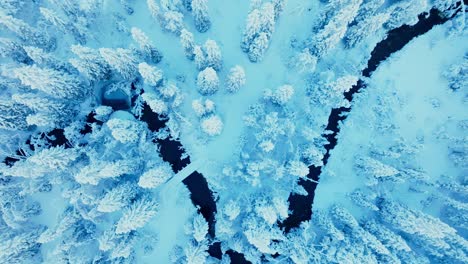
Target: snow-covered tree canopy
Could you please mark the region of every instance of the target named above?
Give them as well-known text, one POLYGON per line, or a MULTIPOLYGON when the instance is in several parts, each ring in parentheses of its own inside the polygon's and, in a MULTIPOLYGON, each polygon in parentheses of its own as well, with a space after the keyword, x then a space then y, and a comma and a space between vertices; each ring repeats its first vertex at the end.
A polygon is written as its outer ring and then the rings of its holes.
POLYGON ((468 166, 467 110, 468 64, 467 1, 453 0, 261 0, 239 1, 193 0, 33 0, 0 0, 0 263, 253 263, 468 263, 468 191, 466 174, 468 166))

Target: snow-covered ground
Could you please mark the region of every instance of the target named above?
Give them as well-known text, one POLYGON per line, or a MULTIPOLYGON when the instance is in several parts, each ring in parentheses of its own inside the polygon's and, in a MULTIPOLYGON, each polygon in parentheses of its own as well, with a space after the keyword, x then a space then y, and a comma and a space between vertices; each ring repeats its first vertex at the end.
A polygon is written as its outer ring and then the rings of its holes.
POLYGON ((251 263, 383 263, 401 259, 402 263, 445 258, 462 262, 467 256, 465 219, 466 207, 466 132, 468 116, 466 109, 466 55, 468 48, 463 3, 436 0, 400 1, 368 0, 327 1, 281 0, 150 0, 144 1, 118 0, 47 0, 28 2, 10 0, 0 2, 0 158, 7 158, 0 168, 0 263, 108 263, 229 263, 228 250, 239 252, 251 263), (291 194, 304 195, 308 193, 298 182, 308 182, 309 167, 322 167, 330 112, 342 106, 351 109, 338 134, 338 141, 322 171, 312 207, 318 216, 287 232, 282 223, 295 211, 307 208, 291 208, 288 198, 291 194), (393 29, 416 24, 418 16, 434 7, 444 11, 446 17, 452 16, 457 8, 461 10, 456 17, 413 40, 380 64, 369 79, 361 76, 374 48, 393 29), (217 209, 215 219, 205 219, 209 209, 194 205, 192 194, 182 181, 196 171, 205 176, 217 209), (180 142, 192 162, 175 175, 161 154, 158 144, 169 136, 180 142), (370 219, 406 239, 412 249, 401 252, 361 221, 370 219), (145 101, 157 117, 167 115, 166 128, 150 132, 147 122, 139 119, 145 101), (229 91, 230 70, 238 64, 246 74, 245 84, 236 92, 229 91), (114 88, 118 98, 131 104, 131 109, 112 109, 102 97, 105 91, 114 88), (350 105, 342 95, 361 79, 366 84, 350 105), (415 231, 399 227, 390 219, 416 220, 424 227, 415 231), (220 242, 222 261, 208 256, 208 246, 220 242), (181 42, 181 28, 186 36, 193 33, 194 43, 181 42), (51 131, 65 136, 59 145, 50 137, 51 131), (443 229, 437 236, 427 230, 435 223, 443 229), (210 105, 197 112, 197 99, 210 105), (216 83, 213 73, 217 73, 220 88, 206 89, 216 83), (402 204, 401 210, 390 210, 395 203, 402 204), (221 58, 217 58, 216 45, 220 48, 221 58), (163 60, 154 59, 159 51, 163 60), (202 82, 199 72, 206 73, 202 82))
MULTIPOLYGON (((314 209, 324 209, 335 203, 343 203, 359 217, 360 213, 359 207, 351 203, 346 195, 359 188, 365 188, 366 177, 354 169, 356 155, 370 155, 371 148, 384 149, 396 144, 400 140, 421 145, 412 165, 422 167, 432 184, 448 176, 456 177, 464 172, 449 159, 449 146, 454 142, 440 139, 439 130, 451 137, 465 137, 467 132, 447 124, 463 121, 468 118, 464 91, 453 92, 449 87, 448 82, 443 76, 444 71, 448 70, 452 64, 459 63, 465 55, 468 47, 466 34, 447 38, 448 25, 434 27, 430 32, 413 40, 409 44, 382 63, 367 82, 367 85, 352 104, 352 110, 344 123, 339 134, 337 147, 331 151, 331 157, 320 180, 316 193, 314 209), (387 129, 380 129, 378 125, 394 127, 387 129)), ((435 191, 428 191, 424 195, 410 190, 411 184, 398 184, 389 190, 392 197, 409 205, 414 209, 420 210, 424 206, 420 203, 435 191)), ((428 211, 438 217, 438 211, 428 211)))

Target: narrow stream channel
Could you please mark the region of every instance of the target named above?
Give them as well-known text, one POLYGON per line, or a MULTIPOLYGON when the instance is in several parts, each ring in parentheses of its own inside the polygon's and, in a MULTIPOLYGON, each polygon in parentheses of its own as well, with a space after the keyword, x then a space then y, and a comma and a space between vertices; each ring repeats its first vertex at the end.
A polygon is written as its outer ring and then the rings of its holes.
MULTIPOLYGON (((370 77, 372 73, 377 69, 378 65, 393 53, 398 51, 414 38, 427 32, 436 25, 442 24, 452 18, 445 18, 440 16, 438 10, 432 9, 429 14, 425 13, 418 16, 419 20, 418 23, 412 26, 404 25, 388 32, 387 37, 376 45, 371 54, 371 57, 368 62, 368 66, 361 72, 364 77, 370 77)), ((291 194, 289 198, 290 205, 289 209, 293 212, 281 225, 287 233, 293 228, 297 227, 304 221, 310 220, 312 216, 312 207, 317 183, 309 181, 302 180, 298 183, 308 192, 307 196, 295 194, 291 194)), ((329 142, 325 146, 326 152, 323 159, 324 167, 329 162, 330 152, 337 144, 337 136, 340 131, 340 122, 345 120, 351 109, 350 107, 340 107, 332 110, 329 116, 326 130, 334 132, 323 136, 329 142)), ((345 98, 352 102, 353 95, 366 87, 363 81, 359 80, 349 91, 344 93, 345 98)), ((315 181, 319 180, 322 171, 322 167, 311 166, 307 177, 315 181)))

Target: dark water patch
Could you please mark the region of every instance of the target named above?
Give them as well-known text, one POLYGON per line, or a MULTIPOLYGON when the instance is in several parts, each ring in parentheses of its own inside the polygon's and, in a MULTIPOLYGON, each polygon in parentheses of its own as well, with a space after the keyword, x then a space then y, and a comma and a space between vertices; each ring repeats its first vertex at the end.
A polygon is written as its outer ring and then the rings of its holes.
POLYGON ((182 159, 184 151, 182 144, 178 141, 172 140, 168 138, 162 140, 156 140, 160 147, 160 153, 163 158, 163 160, 170 163, 172 168, 176 173, 186 167, 190 162, 190 157, 186 157, 182 159))
POLYGON ((51 131, 52 132, 47 133, 47 138, 49 143, 54 147, 60 146, 64 146, 66 148, 70 148, 70 146, 71 146, 69 142, 66 138, 64 134, 64 129, 57 129, 57 128, 51 131))
POLYGON ((86 123, 83 129, 79 131, 81 132, 80 133, 84 135, 92 132, 92 129, 91 124, 95 123, 99 125, 102 125, 103 123, 102 121, 95 119, 95 114, 96 113, 92 112, 88 114, 86 118, 86 123))
MULTIPOLYGON (((173 170, 177 173, 189 164, 190 164, 190 157, 184 157, 184 149, 182 144, 178 140, 174 140, 170 138, 165 139, 156 139, 155 141, 160 147, 160 153, 164 161, 169 162, 173 170)), ((153 112, 149 106, 145 103, 143 108, 142 115, 140 120, 147 123, 149 129, 153 132, 155 132, 161 129, 165 129, 168 118, 164 116, 159 115, 153 112)))
POLYGON ((223 255, 221 248, 221 242, 216 242, 212 244, 211 244, 208 250, 209 255, 213 257, 218 259, 222 259, 222 255, 223 255))
POLYGON ((151 110, 151 109, 148 104, 145 103, 143 107, 142 116, 141 114, 140 120, 146 123, 147 123, 149 129, 153 132, 155 132, 159 130, 159 129, 163 129, 166 125, 167 119, 168 121, 167 117, 159 115, 151 110))
POLYGON ((213 192, 210 190, 207 182, 203 175, 196 171, 183 180, 183 182, 189 190, 191 194, 191 199, 194 205, 198 207, 198 211, 202 214, 208 223, 209 227, 209 231, 208 232, 211 238, 215 238, 215 215, 217 211, 216 204, 214 199, 213 192))
MULTIPOLYGON (((427 32, 436 25, 444 23, 454 16, 450 17, 443 17, 438 10, 432 9, 429 14, 425 13, 418 15, 419 20, 418 23, 412 26, 405 25, 389 31, 387 37, 376 45, 371 53, 371 57, 368 62, 368 66, 362 72, 363 77, 370 77, 372 73, 376 70, 379 64, 393 53, 401 49, 410 41, 414 38, 427 32)), ((312 216, 312 207, 316 188, 318 184, 314 182, 319 180, 320 175, 322 171, 321 167, 310 166, 308 177, 312 181, 300 180, 299 184, 307 191, 308 195, 291 194, 288 200, 290 204, 289 208, 292 212, 285 221, 281 222, 279 226, 288 232, 293 228, 299 227, 302 222, 310 220, 312 216)), ((340 131, 340 123, 346 119, 347 115, 351 110, 351 108, 345 107, 333 108, 328 119, 326 130, 333 132, 321 135, 329 142, 324 146, 326 151, 323 158, 324 167, 327 164, 330 157, 330 152, 338 143, 337 135, 340 131)), ((349 91, 344 93, 344 97, 351 102, 355 94, 366 87, 363 81, 359 80, 349 91)))
POLYGON ((129 105, 127 100, 113 99, 103 99, 102 101, 102 105, 111 107, 115 110, 128 110, 130 106, 129 105))
POLYGON ((452 17, 443 17, 437 9, 431 9, 429 14, 425 13, 419 15, 418 18, 419 19, 418 23, 412 26, 404 25, 398 28, 389 31, 386 38, 377 44, 371 54, 371 58, 369 59, 367 68, 363 70, 362 75, 366 77, 370 77, 371 73, 376 70, 379 64, 386 59, 393 53, 403 48, 411 40, 416 37, 426 33, 436 25, 442 24, 450 19, 452 17))
POLYGON ((279 223, 279 227, 284 229, 285 232, 289 232, 291 228, 297 227, 304 221, 310 220, 312 213, 312 206, 315 194, 315 190, 317 186, 317 181, 319 176, 321 172, 321 167, 311 166, 309 168, 309 173, 307 177, 313 181, 301 179, 300 178, 299 183, 308 193, 306 196, 298 194, 291 194, 288 200, 291 213, 282 223, 279 223))
POLYGON ((225 253, 230 257, 231 263, 232 264, 251 264, 251 262, 246 260, 243 254, 240 253, 236 251, 233 250, 229 250, 225 253))

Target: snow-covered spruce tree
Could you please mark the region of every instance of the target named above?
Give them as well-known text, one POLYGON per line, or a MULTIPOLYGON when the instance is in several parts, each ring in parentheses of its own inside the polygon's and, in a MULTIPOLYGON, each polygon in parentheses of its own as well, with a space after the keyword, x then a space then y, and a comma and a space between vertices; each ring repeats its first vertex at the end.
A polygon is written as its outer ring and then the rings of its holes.
POLYGON ((202 243, 205 239, 208 233, 208 224, 202 214, 198 214, 194 217, 193 222, 193 236, 197 243, 202 243))
POLYGON ((162 84, 163 77, 163 73, 161 70, 154 66, 148 65, 147 63, 143 62, 138 65, 138 69, 140 74, 143 78, 145 82, 145 84, 152 86, 158 86, 162 84))
POLYGON ((5 101, 1 100, 0 103, 0 128, 10 130, 24 130, 28 128, 28 124, 25 118, 32 112, 20 104, 14 103, 10 101, 5 101))
POLYGON ((137 194, 135 186, 129 183, 125 183, 118 185, 107 192, 100 200, 97 206, 97 211, 107 213, 118 211, 122 209, 130 204, 131 200, 135 198, 137 194))
POLYGON ((245 85, 246 81, 246 76, 243 67, 236 65, 230 69, 229 74, 227 77, 226 82, 226 88, 229 92, 234 93, 238 91, 241 87, 245 85))
POLYGON ((265 96, 266 99, 269 99, 275 104, 282 106, 288 103, 291 99, 294 94, 294 88, 290 85, 283 85, 279 87, 273 92, 269 90, 266 91, 265 96))
POLYGON ((162 55, 160 51, 153 45, 148 37, 141 29, 134 27, 131 28, 131 33, 132 37, 139 47, 139 51, 142 53, 143 57, 147 59, 151 62, 156 64, 160 62, 162 58, 162 55))
POLYGON ((208 244, 206 243, 200 243, 190 242, 184 249, 183 251, 185 255, 185 258, 183 259, 183 263, 194 264, 200 264, 207 263, 208 251, 208 244))
POLYGON ((212 100, 208 99, 205 99, 204 103, 201 99, 197 99, 192 101, 192 108, 195 112, 195 113, 198 117, 202 117, 207 115, 210 114, 214 113, 215 109, 215 104, 212 100))
POLYGON ((25 231, 17 233, 12 231, 6 232, 2 232, 0 243, 0 263, 23 263, 28 262, 32 263, 37 262, 41 262, 40 253, 41 248, 39 243, 35 241, 37 241, 40 231, 37 227, 29 230, 27 228, 25 231))
POLYGON ((261 32, 258 36, 254 38, 249 48, 248 53, 248 57, 251 62, 260 62, 269 46, 269 41, 270 41, 267 33, 263 32, 261 32))
POLYGON ((309 48, 313 55, 320 57, 324 55, 330 50, 334 49, 344 36, 348 27, 348 24, 352 22, 357 13, 362 0, 351 0, 343 4, 343 3, 339 1, 333 1, 328 4, 328 10, 333 10, 334 14, 330 18, 323 27, 318 30, 312 37, 309 44, 309 48))
POLYGON ((317 57, 311 54, 308 48, 306 48, 292 58, 292 60, 290 64, 296 68, 302 73, 310 73, 314 72, 316 67, 317 61, 317 57))
POLYGON ((22 63, 29 64, 31 63, 31 59, 29 57, 27 53, 20 43, 19 43, 8 38, 0 38, 0 57, 7 58, 8 58, 14 61, 22 63))
POLYGON ((18 13, 23 7, 25 3, 26 2, 15 0, 5 0, 1 2, 0 3, 0 8, 5 14, 10 15, 14 15, 18 13))
POLYGON ((342 106, 346 106, 350 103, 344 98, 344 92, 348 91, 357 83, 358 79, 356 76, 346 75, 333 81, 329 80, 319 80, 316 82, 311 82, 311 85, 308 89, 309 96, 311 99, 312 104, 316 104, 324 106, 333 108, 337 108, 342 106))
POLYGON ((211 95, 217 92, 219 88, 219 80, 216 72, 213 68, 209 67, 198 73, 197 82, 198 91, 203 95, 211 95))
POLYGON ((394 4, 389 8, 391 12, 389 20, 385 24, 386 29, 389 30, 400 27, 405 24, 410 26, 415 25, 418 21, 418 15, 426 11, 430 8, 427 4, 428 2, 424 0, 406 0, 400 1, 394 4))
POLYGON ((174 176, 174 173, 171 167, 168 163, 165 162, 155 167, 148 170, 142 174, 138 182, 138 185, 143 188, 156 188, 167 181, 169 179, 174 176))
POLYGON ((242 50, 248 54, 249 58, 252 62, 256 62, 261 60, 269 45, 270 40, 274 30, 275 24, 275 7, 272 3, 268 2, 262 5, 260 9, 253 9, 249 14, 247 18, 246 27, 243 34, 241 45, 242 50))
POLYGON ((27 46, 23 47, 26 52, 28 57, 33 60, 36 65, 43 67, 51 68, 57 70, 63 70, 67 72, 71 72, 69 65, 58 60, 50 53, 44 51, 43 49, 31 46, 27 46))
POLYGON ((468 56, 465 56, 462 62, 451 65, 447 70, 443 72, 443 76, 448 80, 450 89, 454 91, 460 91, 464 88, 468 87, 468 56))
POLYGON ((59 16, 56 12, 50 9, 42 7, 40 7, 39 10, 41 14, 47 22, 54 26, 65 34, 68 33, 69 25, 65 20, 60 17, 59 16))
POLYGON ((58 146, 56 147, 52 147, 38 151, 28 158, 28 162, 30 162, 36 165, 47 169, 51 171, 62 171, 68 168, 72 162, 74 162, 78 157, 79 153, 75 149, 71 148, 67 149, 63 146, 58 146))
POLYGON ((108 63, 104 60, 97 50, 86 47, 79 45, 71 45, 71 51, 79 57, 70 59, 69 58, 69 62, 83 75, 91 81, 96 81, 103 80, 109 78, 110 72, 110 67, 108 63))
POLYGON ((290 175, 301 178, 306 178, 309 173, 309 169, 307 165, 304 163, 300 161, 292 161, 288 163, 287 169, 290 175))
POLYGON ((160 19, 160 23, 164 30, 173 33, 177 35, 180 35, 180 31, 184 28, 183 18, 183 14, 179 12, 175 11, 167 11, 162 14, 160 19))
POLYGON ((198 32, 203 33, 207 31, 211 27, 211 23, 208 12, 208 0, 192 0, 191 3, 192 14, 193 14, 195 21, 195 26, 198 32))
POLYGON ((100 48, 99 51, 100 54, 109 65, 115 70, 125 79, 130 80, 136 77, 138 71, 137 64, 137 60, 131 50, 119 48, 115 49, 107 48, 100 48))
POLYGON ((201 46, 197 45, 195 45, 194 48, 193 53, 194 51, 194 60, 195 64, 197 67, 197 69, 201 71, 202 70, 206 68, 206 56, 201 46))
POLYGON ((143 198, 143 199, 138 200, 132 204, 130 206, 123 214, 123 215, 117 223, 116 228, 116 234, 128 233, 139 228, 143 227, 151 218, 155 216, 157 212, 158 204, 154 201, 143 198))
POLYGON ((80 219, 78 213, 71 207, 67 207, 63 213, 59 216, 58 223, 54 226, 42 232, 37 241, 42 244, 50 242, 58 238, 65 232, 74 226, 80 219))
POLYGON ((71 100, 79 100, 89 93, 89 89, 75 76, 64 72, 45 68, 40 68, 34 65, 32 66, 24 66, 13 70, 15 77, 19 79, 24 85, 29 86, 33 89, 39 90, 53 97, 71 100))
POLYGON ((159 17, 161 14, 161 9, 159 5, 157 4, 156 0, 147 0, 147 3, 148 9, 151 15, 154 19, 159 19, 159 17))
POLYGON ((390 15, 389 13, 379 13, 373 16, 369 16, 364 19, 356 24, 349 27, 344 37, 345 44, 349 49, 361 43, 366 37, 374 35, 378 30, 382 28, 384 23, 389 19, 390 15))
POLYGON ((68 103, 64 100, 52 98, 35 93, 27 93, 23 94, 13 94, 12 99, 16 102, 25 105, 37 113, 32 114, 26 118, 29 125, 35 125, 41 127, 51 128, 64 127, 71 121, 71 117, 76 114, 76 110, 68 103))
POLYGON ((204 44, 203 49, 205 53, 205 59, 206 67, 210 67, 217 71, 220 71, 222 67, 222 57, 220 49, 215 40, 208 39, 204 44))
POLYGON ((203 132, 204 132, 210 136, 216 136, 220 134, 221 134, 223 127, 223 123, 220 117, 216 115, 210 115, 210 116, 202 118, 201 123, 201 127, 203 132))
POLYGON ((28 45, 36 46, 42 48, 47 51, 50 51, 56 48, 56 43, 55 39, 51 39, 46 37, 46 36, 29 25, 22 20, 13 17, 9 15, 0 14, 0 26, 5 28, 17 35, 19 39, 28 45))
POLYGON ((390 179, 395 181, 399 179, 395 178, 399 175, 399 171, 393 167, 385 164, 377 160, 370 157, 359 157, 356 161, 355 165, 358 170, 372 178, 369 184, 376 184, 375 180, 381 180, 390 179))
POLYGON ((184 50, 185 55, 189 60, 193 60, 195 55, 194 52, 195 43, 193 34, 185 28, 181 30, 180 38, 180 42, 184 50))
POLYGON ((154 93, 146 93, 146 92, 142 94, 142 98, 149 106, 153 112, 162 115, 167 115, 169 108, 166 102, 160 98, 159 97, 159 96, 154 93))

